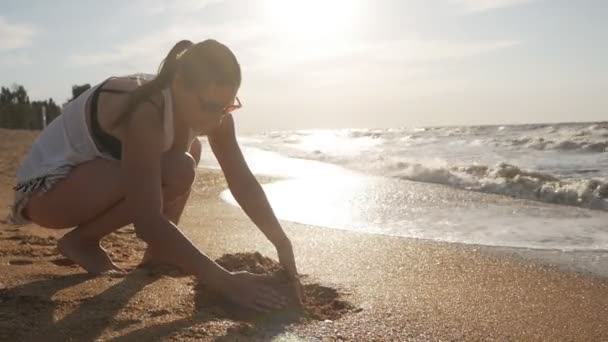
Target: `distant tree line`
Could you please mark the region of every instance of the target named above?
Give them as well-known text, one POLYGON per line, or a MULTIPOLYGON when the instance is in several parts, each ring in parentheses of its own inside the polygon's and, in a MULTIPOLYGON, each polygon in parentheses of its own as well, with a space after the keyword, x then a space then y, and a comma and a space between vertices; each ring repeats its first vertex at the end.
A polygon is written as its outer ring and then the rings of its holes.
MULTIPOLYGON (((0 88, 0 128, 38 130, 43 128, 42 107, 46 107, 46 121, 47 125, 53 120, 60 115, 61 109, 52 98, 42 101, 31 101, 24 87, 16 84, 9 88, 4 86, 0 88)), ((72 88, 72 97, 68 102, 76 98, 91 87, 88 83, 83 85, 74 85, 72 88)))

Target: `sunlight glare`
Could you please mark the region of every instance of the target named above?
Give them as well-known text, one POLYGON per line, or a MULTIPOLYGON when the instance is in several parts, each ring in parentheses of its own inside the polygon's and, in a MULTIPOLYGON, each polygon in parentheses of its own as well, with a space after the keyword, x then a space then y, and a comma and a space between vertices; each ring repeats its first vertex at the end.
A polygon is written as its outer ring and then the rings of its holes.
POLYGON ((309 40, 322 40, 342 37, 352 33, 355 22, 355 16, 359 11, 358 1, 338 0, 329 1, 317 0, 298 1, 296 0, 267 0, 265 13, 268 19, 268 23, 272 26, 273 30, 281 35, 284 39, 309 40))

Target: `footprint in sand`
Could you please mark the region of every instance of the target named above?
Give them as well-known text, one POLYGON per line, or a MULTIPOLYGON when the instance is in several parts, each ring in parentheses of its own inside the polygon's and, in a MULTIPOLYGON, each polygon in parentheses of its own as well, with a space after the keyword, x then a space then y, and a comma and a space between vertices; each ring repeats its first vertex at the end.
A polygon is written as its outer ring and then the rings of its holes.
POLYGON ((14 265, 18 266, 25 265, 30 265, 34 263, 32 260, 24 259, 12 259, 14 260, 9 260, 8 263, 10 265, 14 265))
POLYGON ((59 258, 51 260, 52 263, 58 266, 72 266, 77 265, 72 260, 65 258, 59 258))

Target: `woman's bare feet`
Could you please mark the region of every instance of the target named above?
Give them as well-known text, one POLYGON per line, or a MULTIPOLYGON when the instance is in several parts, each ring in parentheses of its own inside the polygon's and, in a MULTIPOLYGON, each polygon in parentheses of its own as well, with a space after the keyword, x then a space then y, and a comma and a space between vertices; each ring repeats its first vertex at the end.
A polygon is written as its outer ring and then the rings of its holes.
POLYGON ((140 263, 138 267, 154 270, 162 272, 167 272, 173 276, 184 276, 189 275, 178 267, 168 258, 161 253, 152 248, 148 246, 140 263))
POLYGON ((151 268, 164 265, 166 266, 172 264, 166 260, 162 258, 160 253, 156 252, 150 247, 148 245, 148 247, 145 252, 141 262, 140 261, 139 267, 142 267, 151 268))
POLYGON ((101 274, 109 271, 124 272, 125 271, 113 263, 105 250, 101 246, 99 241, 84 240, 71 232, 68 233, 59 240, 57 246, 60 253, 64 256, 82 267, 88 272, 95 275, 101 274))

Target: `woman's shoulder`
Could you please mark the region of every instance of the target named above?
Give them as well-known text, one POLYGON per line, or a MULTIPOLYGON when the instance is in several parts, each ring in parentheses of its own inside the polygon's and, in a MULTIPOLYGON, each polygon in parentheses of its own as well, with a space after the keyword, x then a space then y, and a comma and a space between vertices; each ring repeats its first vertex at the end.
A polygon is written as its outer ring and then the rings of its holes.
POLYGON ((128 93, 136 89, 142 85, 154 79, 155 75, 149 74, 132 74, 130 75, 118 76, 114 76, 109 78, 103 83, 102 83, 100 91, 104 92, 107 91, 113 92, 112 91, 128 93))
MULTIPOLYGON (((129 97, 120 95, 129 95, 131 94, 140 87, 154 79, 155 75, 149 74, 132 74, 134 75, 121 76, 109 78, 108 80, 101 85, 99 91, 100 95, 117 95, 119 96, 109 96, 110 98, 108 102, 115 102, 115 106, 110 105, 115 110, 119 107, 125 105, 129 97)), ((158 109, 162 109, 162 105, 164 102, 164 96, 162 91, 156 91, 146 96, 141 102, 142 103, 147 102, 153 105, 158 109)))
MULTIPOLYGON (((98 119, 103 130, 121 140, 124 127, 113 125, 123 114, 128 105, 129 96, 135 90, 150 80, 129 75, 127 76, 114 77, 106 81, 99 90, 98 119)), ((149 95, 142 102, 150 105, 140 107, 145 107, 146 111, 152 111, 157 112, 162 111, 164 102, 163 94, 159 91, 149 95)))

